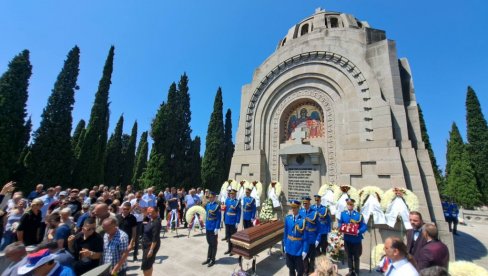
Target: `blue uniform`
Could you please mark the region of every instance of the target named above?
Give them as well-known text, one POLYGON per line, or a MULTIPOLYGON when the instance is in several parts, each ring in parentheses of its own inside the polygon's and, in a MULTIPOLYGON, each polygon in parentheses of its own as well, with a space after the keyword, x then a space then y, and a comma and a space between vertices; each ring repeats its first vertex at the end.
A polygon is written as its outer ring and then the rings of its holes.
POLYGON ((203 264, 209 264, 209 266, 214 264, 217 250, 217 235, 214 231, 219 229, 221 221, 221 214, 220 205, 215 201, 213 202, 208 202, 206 205, 206 212, 207 216, 205 225, 206 229, 206 236, 207 242, 209 246, 208 248, 207 261, 203 264))
POLYGON ((309 249, 309 245, 307 241, 307 237, 308 233, 305 229, 306 225, 305 218, 298 214, 295 218, 294 215, 288 215, 285 219, 284 231, 283 240, 284 250, 286 254, 286 263, 291 275, 295 275, 295 270, 297 273, 297 275, 303 275, 304 271, 304 265, 302 259, 302 253, 307 253, 309 249))
POLYGON ((252 197, 247 197, 247 196, 243 198, 243 220, 247 220, 249 221, 254 219, 255 218, 256 210, 256 202, 254 198, 252 197))
POLYGON ((349 271, 350 273, 354 272, 359 276, 359 266, 360 264, 359 259, 362 254, 362 242, 361 244, 363 238, 362 234, 367 231, 367 227, 361 214, 353 209, 353 211, 345 210, 340 215, 338 222, 338 228, 340 229, 343 223, 359 223, 358 234, 357 236, 346 234, 344 234, 344 244, 346 255, 347 255, 349 271))
POLYGON ((318 213, 319 229, 319 233, 322 234, 328 234, 331 230, 331 219, 328 208, 322 205, 312 205, 311 208, 318 213))
POLYGON ((442 204, 443 211, 444 215, 446 221, 448 222, 450 218, 449 205, 450 205, 447 201, 443 201, 442 204))
POLYGON ((456 203, 452 202, 448 204, 448 211, 447 209, 449 216, 448 223, 449 227, 449 231, 453 232, 453 234, 457 234, 457 229, 458 219, 459 209, 456 203), (453 227, 452 225, 453 223, 453 227))
POLYGON ((318 235, 320 230, 319 228, 320 226, 318 219, 318 213, 310 208, 307 210, 303 208, 299 210, 300 215, 305 218, 306 222, 306 226, 305 230, 308 232, 307 235, 307 242, 310 244, 315 244, 316 241, 320 241, 320 236, 318 235))
POLYGON ((240 201, 235 198, 233 199, 229 197, 229 198, 226 199, 225 204, 226 206, 224 216, 224 222, 225 224, 234 225, 240 223, 241 209, 239 202, 240 201))
POLYGON ((206 206, 206 210, 207 216, 205 226, 207 230, 207 232, 212 231, 216 230, 214 229, 219 229, 221 221, 221 217, 220 206, 215 202, 208 202, 206 206))

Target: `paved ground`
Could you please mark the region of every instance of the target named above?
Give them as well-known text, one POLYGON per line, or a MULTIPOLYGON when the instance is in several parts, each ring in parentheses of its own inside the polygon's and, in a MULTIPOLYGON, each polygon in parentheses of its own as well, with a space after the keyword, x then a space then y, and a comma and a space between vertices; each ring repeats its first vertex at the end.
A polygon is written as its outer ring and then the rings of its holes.
MULTIPOLYGON (((215 276, 226 275, 232 275, 233 272, 238 270, 238 259, 234 256, 231 257, 223 254, 227 249, 227 243, 219 240, 223 237, 223 230, 219 235, 219 239, 217 257, 217 264, 210 268, 200 264, 206 259, 207 247, 205 236, 196 231, 188 238, 188 230, 179 228, 177 237, 176 232, 167 233, 162 237, 161 248, 158 252, 153 275, 179 275, 183 276, 198 275, 211 275, 215 276)), ((459 235, 454 236, 457 260, 464 260, 473 262, 488 269, 488 236, 486 232, 488 227, 485 225, 470 225, 466 226, 460 225, 458 228, 459 235)), ((274 275, 288 275, 288 271, 285 265, 285 261, 281 257, 281 252, 278 246, 271 250, 271 254, 266 251, 257 256, 257 275, 263 276, 274 275)), ((129 268, 128 275, 142 275, 139 262, 129 262, 129 268)), ((375 272, 369 273, 369 264, 361 264, 361 275, 381 275, 375 272)), ((338 264, 339 270, 339 274, 344 275, 347 273, 347 266, 342 264, 338 264)), ((251 261, 243 260, 244 269, 251 268, 251 261)), ((132 256, 128 259, 132 261, 132 256)))

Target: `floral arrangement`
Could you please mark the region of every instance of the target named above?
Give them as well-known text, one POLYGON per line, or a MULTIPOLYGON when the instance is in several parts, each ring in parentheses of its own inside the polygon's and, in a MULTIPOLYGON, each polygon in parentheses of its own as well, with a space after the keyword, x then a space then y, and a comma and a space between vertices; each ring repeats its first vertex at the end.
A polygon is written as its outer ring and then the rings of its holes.
POLYGON ((275 194, 278 199, 282 191, 282 187, 280 183, 276 181, 273 181, 269 184, 268 189, 268 194, 271 187, 274 187, 275 190, 275 194))
POLYGON ((254 187, 256 188, 257 196, 260 197, 261 197, 263 188, 262 183, 259 181, 253 181, 252 183, 251 181, 250 188, 254 187))
POLYGON ((331 260, 335 262, 343 262, 345 258, 344 242, 343 238, 343 234, 336 228, 334 228, 328 235, 328 241, 327 252, 330 256, 331 260))
POLYGON ((235 188, 238 192, 242 186, 244 189, 249 188, 251 188, 251 186, 249 182, 247 180, 243 179, 244 180, 239 181, 236 186, 238 188, 235 188))
POLYGON ((273 211, 273 207, 271 199, 268 198, 263 202, 261 210, 259 214, 259 218, 261 222, 265 222, 269 221, 273 219, 275 215, 273 211))
POLYGON ((186 215, 185 217, 187 222, 189 222, 189 229, 191 229, 193 225, 195 215, 197 215, 198 213, 200 224, 203 228, 204 227, 204 223, 206 219, 206 211, 202 206, 196 205, 187 210, 186 215))
POLYGON ((346 195, 347 193, 349 197, 353 199, 357 202, 359 202, 359 197, 358 190, 355 188, 351 186, 347 185, 342 185, 340 186, 336 186, 336 190, 334 192, 334 202, 338 203, 337 202, 345 192, 346 195))
POLYGON ((237 187, 237 182, 235 180, 231 179, 230 179, 226 181, 225 181, 222 186, 220 192, 221 193, 227 193, 227 191, 229 187, 229 185, 230 185, 232 189, 236 189, 237 187))
POLYGON ((385 254, 384 249, 384 244, 378 244, 372 249, 371 254, 371 262, 374 267, 378 266, 382 258, 385 254))
POLYGON ((383 200, 381 201, 382 209, 387 210, 389 204, 398 196, 403 198, 410 212, 411 211, 418 211, 419 207, 419 203, 418 198, 413 192, 405 188, 397 187, 396 187, 386 191, 383 196, 383 200))
POLYGON ((327 190, 330 190, 335 193, 335 191, 337 191, 339 187, 335 184, 331 183, 324 183, 320 188, 318 192, 318 194, 322 196, 326 194, 327 190))
POLYGON ((475 275, 480 276, 488 276, 488 271, 482 267, 471 262, 463 261, 457 261, 455 262, 450 262, 449 265, 449 274, 455 276, 471 276, 475 275))
POLYGON ((367 186, 359 190, 359 204, 360 206, 364 205, 364 204, 369 197, 370 196, 376 196, 378 200, 380 203, 384 193, 381 189, 375 186, 367 186))

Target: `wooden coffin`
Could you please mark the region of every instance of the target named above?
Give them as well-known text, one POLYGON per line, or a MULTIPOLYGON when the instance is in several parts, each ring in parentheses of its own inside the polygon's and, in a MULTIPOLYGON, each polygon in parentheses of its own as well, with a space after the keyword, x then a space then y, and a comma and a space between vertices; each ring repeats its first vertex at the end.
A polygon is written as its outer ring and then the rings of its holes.
POLYGON ((246 258, 251 258, 259 253, 264 250, 271 247, 283 239, 284 227, 284 223, 280 220, 269 222, 245 229, 235 233, 231 237, 231 242, 233 245, 232 253, 239 255, 246 258))

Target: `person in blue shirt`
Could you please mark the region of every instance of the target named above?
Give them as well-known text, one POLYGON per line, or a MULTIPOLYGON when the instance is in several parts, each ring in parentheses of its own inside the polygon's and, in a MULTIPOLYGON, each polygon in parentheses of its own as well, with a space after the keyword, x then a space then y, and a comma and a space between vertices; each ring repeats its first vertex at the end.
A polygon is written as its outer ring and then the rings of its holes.
POLYGON ((305 231, 307 232, 307 241, 309 246, 306 258, 304 260, 304 272, 306 275, 314 270, 315 263, 316 249, 319 244, 321 236, 319 234, 320 228, 319 230, 320 225, 318 219, 318 213, 311 208, 311 198, 307 196, 307 197, 302 198, 303 206, 298 213, 305 219, 306 223, 305 231))
POLYGON ((217 238, 220 225, 221 221, 221 213, 219 204, 215 201, 216 193, 214 192, 209 192, 209 200, 206 206, 206 221, 205 225, 206 231, 206 237, 208 245, 209 245, 208 249, 207 260, 201 264, 204 265, 208 265, 209 268, 215 264, 215 260, 217 249, 217 238))
POLYGON ((362 241, 363 237, 362 234, 367 231, 367 226, 362 215, 358 212, 354 210, 355 200, 350 198, 346 199, 347 205, 347 210, 344 210, 340 215, 338 222, 338 227, 340 230, 343 223, 348 224, 350 223, 359 224, 358 231, 357 235, 344 234, 344 245, 348 260, 349 275, 359 275, 360 265, 359 259, 362 253, 362 241))
POLYGON ((449 224, 450 218, 449 207, 449 203, 447 199, 445 198, 443 198, 441 205, 442 203, 442 205, 444 217, 447 223, 448 222, 449 224))
POLYGON ((252 197, 250 196, 251 192, 251 188, 246 188, 246 195, 243 199, 243 205, 242 209, 243 213, 243 223, 244 229, 246 229, 253 226, 253 222, 251 222, 255 219, 256 213, 256 200, 252 197))
POLYGON ((226 231, 226 238, 228 245, 228 250, 223 254, 227 254, 234 255, 231 253, 232 249, 232 244, 230 241, 232 235, 237 232, 237 227, 240 222, 241 213, 241 209, 240 202, 236 197, 236 190, 232 189, 229 193, 229 197, 226 199, 225 204, 224 220, 226 231))
POLYGON ((311 206, 312 209, 317 212, 319 224, 319 231, 320 239, 318 247, 316 247, 316 255, 326 254, 326 250, 328 245, 327 240, 327 236, 331 229, 331 218, 329 209, 321 204, 321 196, 317 194, 313 196, 317 204, 311 206))
POLYGON ((305 229, 306 220, 299 213, 300 202, 295 200, 290 203, 292 214, 286 216, 285 218, 283 240, 283 247, 286 254, 286 264, 289 269, 289 275, 293 276, 297 275, 302 276, 304 273, 304 265, 303 261, 307 255, 309 249, 309 245, 307 239, 308 232, 305 229))
POLYGON ((449 227, 449 231, 453 233, 455 235, 457 235, 457 226, 459 221, 458 220, 459 210, 458 206, 454 201, 452 198, 450 203, 449 204, 448 211, 450 218, 450 219, 448 222, 449 227))

